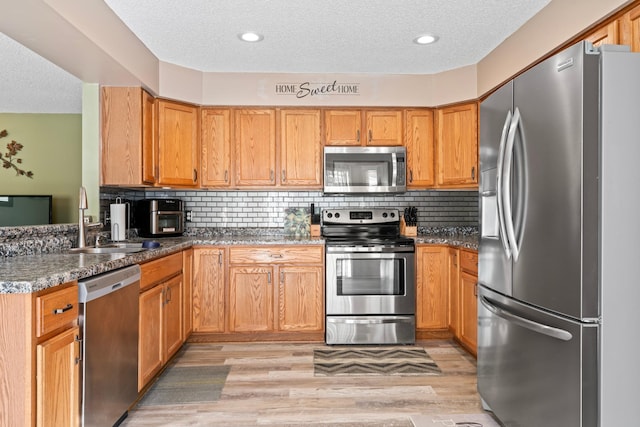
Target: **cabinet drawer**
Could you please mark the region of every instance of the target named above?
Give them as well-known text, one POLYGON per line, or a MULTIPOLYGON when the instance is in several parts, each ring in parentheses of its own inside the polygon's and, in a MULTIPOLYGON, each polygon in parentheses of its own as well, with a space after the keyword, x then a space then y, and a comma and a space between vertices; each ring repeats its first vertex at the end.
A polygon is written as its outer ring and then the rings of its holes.
POLYGON ((289 263, 293 262, 298 263, 311 263, 315 264, 323 262, 323 250, 322 246, 304 246, 290 245, 292 246, 264 247, 257 246, 255 247, 231 247, 229 259, 231 264, 244 264, 253 263, 270 264, 289 263))
POLYGON ((170 277, 182 272, 182 253, 178 252, 149 262, 141 265, 141 273, 140 290, 142 291, 170 277))
POLYGON ((460 265, 461 269, 470 273, 477 275, 478 271, 478 256, 477 252, 464 250, 460 250, 460 265))
POLYGON ((78 290, 77 285, 73 285, 60 290, 40 295, 36 297, 36 336, 40 337, 48 333, 73 322, 78 318, 78 290))

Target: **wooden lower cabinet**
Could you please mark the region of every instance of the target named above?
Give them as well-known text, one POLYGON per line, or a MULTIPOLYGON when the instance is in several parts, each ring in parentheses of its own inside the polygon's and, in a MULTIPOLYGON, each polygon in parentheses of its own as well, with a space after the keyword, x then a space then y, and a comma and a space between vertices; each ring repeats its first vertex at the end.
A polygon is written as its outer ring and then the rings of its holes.
POLYGON ((457 294, 456 299, 452 304, 452 312, 455 310, 457 314, 457 319, 455 323, 455 329, 451 328, 457 340, 473 355, 477 355, 477 272, 478 256, 477 251, 463 249, 459 251, 457 277, 451 276, 450 287, 455 288, 457 294))
POLYGON ((460 304, 459 308, 460 312, 460 325, 459 332, 457 336, 461 343, 471 352, 475 355, 477 352, 477 290, 476 292, 477 277, 464 271, 460 273, 460 304))
POLYGON ((193 276, 193 332, 221 333, 225 332, 225 278, 226 262, 225 249, 221 247, 203 247, 194 249, 193 276))
POLYGON ((324 256, 323 247, 319 245, 276 245, 263 246, 196 247, 194 253, 194 341, 228 340, 324 340, 324 256))
POLYGON ((446 330, 448 326, 448 296, 447 263, 448 248, 444 246, 426 245, 418 245, 416 249, 416 264, 417 268, 416 275, 416 323, 417 337, 421 339, 420 332, 434 330, 446 330))
POLYGON ((183 325, 183 290, 182 253, 177 253, 141 265, 141 292, 139 298, 139 333, 138 356, 138 391, 142 390, 178 350, 184 342, 183 325))
POLYGON ((323 285, 324 268, 320 266, 283 266, 279 268, 278 299, 278 331, 324 331, 324 326, 324 300, 323 285))
POLYGON ((80 389, 79 373, 80 349, 78 319, 78 291, 77 282, 73 281, 31 294, 0 294, 0 379, 0 426, 78 426, 80 422, 79 415, 80 389))
POLYGON ((36 385, 37 395, 36 413, 38 426, 74 426, 79 424, 79 396, 80 390, 79 383, 79 356, 80 352, 78 339, 79 335, 79 328, 75 326, 37 345, 37 364, 36 373, 37 381, 36 385))

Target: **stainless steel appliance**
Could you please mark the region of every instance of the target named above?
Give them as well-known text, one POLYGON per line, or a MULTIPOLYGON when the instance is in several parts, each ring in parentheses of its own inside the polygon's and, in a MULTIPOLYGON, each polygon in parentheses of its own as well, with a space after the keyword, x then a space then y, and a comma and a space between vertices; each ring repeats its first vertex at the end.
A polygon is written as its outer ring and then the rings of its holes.
POLYGON ((324 193, 336 193, 340 194, 353 193, 401 193, 406 192, 406 147, 337 147, 329 146, 324 148, 324 193))
POLYGON ((638 258, 640 194, 635 173, 640 152, 640 55, 627 52, 628 48, 613 45, 597 49, 584 41, 540 63, 500 88, 480 105, 480 224, 478 318, 478 388, 484 404, 507 426, 612 426, 637 424, 637 386, 640 381, 637 356, 640 347, 633 336, 634 326, 640 323, 640 288, 631 270, 638 258))
POLYGON ((139 318, 138 297, 139 291, 140 269, 138 265, 134 265, 79 281, 79 321, 82 343, 81 388, 81 424, 88 427, 117 425, 127 416, 129 407, 136 401, 138 393, 137 385, 139 318))
POLYGON ((183 234, 184 230, 184 211, 182 199, 144 199, 136 202, 135 209, 136 226, 139 228, 139 235, 146 237, 162 237, 179 236, 183 234))
POLYGON ((392 209, 329 209, 322 212, 322 234, 326 239, 325 280, 326 306, 326 344, 411 344, 415 342, 415 240, 399 236, 399 211, 392 209))

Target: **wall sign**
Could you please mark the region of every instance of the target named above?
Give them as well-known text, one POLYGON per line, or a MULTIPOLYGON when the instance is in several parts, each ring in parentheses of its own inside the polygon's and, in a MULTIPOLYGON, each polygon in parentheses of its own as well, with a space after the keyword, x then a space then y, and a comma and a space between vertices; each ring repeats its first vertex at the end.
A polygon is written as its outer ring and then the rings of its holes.
POLYGON ((319 83, 306 81, 301 83, 275 83, 275 95, 294 96, 297 98, 303 98, 317 96, 332 96, 336 95, 347 96, 360 96, 360 83, 339 83, 335 80, 330 83, 319 83))

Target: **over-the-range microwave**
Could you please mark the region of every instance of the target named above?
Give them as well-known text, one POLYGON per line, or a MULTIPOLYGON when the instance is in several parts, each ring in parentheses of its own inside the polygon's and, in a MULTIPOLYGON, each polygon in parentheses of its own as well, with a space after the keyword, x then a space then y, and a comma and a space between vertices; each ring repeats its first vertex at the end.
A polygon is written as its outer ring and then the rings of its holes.
POLYGON ((324 193, 337 194, 358 193, 362 194, 383 193, 401 193, 406 192, 406 147, 339 147, 329 146, 324 148, 324 193))

